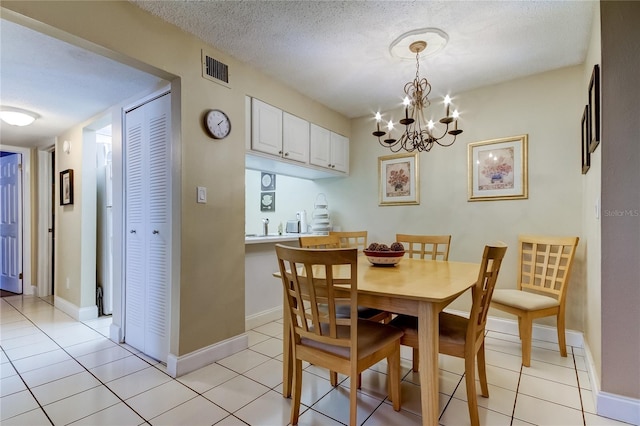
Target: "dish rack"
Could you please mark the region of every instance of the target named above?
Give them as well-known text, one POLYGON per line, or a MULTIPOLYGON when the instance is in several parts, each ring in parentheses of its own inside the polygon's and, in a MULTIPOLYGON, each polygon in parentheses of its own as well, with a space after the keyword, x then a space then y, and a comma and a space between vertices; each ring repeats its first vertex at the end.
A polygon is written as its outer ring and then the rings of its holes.
POLYGON ((314 209, 312 215, 312 233, 318 235, 328 235, 331 228, 330 217, 328 207, 328 203, 324 192, 317 195, 314 205, 314 209))

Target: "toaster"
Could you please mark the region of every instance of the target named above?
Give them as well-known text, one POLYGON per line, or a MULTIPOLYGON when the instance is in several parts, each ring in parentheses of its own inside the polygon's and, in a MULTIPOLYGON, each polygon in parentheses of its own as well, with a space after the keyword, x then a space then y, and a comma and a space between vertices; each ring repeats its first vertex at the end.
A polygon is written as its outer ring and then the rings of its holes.
POLYGON ((288 220, 286 226, 286 233, 300 233, 300 221, 298 220, 288 220))

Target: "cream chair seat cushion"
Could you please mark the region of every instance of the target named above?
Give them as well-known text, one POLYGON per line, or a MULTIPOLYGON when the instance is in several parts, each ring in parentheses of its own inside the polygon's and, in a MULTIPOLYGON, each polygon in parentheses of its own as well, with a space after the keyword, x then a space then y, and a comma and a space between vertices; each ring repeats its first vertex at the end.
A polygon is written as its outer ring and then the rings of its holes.
POLYGON ((492 301, 501 304, 510 306, 527 311, 539 310, 559 306, 559 302, 554 298, 533 293, 515 289, 496 289, 493 294, 492 301))

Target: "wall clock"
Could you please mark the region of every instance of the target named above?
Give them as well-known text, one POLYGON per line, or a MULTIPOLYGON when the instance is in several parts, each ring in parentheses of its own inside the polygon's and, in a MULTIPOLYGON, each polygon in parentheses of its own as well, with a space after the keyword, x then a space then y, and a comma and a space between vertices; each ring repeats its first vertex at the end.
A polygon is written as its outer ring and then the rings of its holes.
POLYGON ((228 136, 231 130, 231 124, 230 120, 226 114, 222 111, 216 109, 212 109, 205 114, 205 126, 210 136, 216 139, 222 139, 228 136))

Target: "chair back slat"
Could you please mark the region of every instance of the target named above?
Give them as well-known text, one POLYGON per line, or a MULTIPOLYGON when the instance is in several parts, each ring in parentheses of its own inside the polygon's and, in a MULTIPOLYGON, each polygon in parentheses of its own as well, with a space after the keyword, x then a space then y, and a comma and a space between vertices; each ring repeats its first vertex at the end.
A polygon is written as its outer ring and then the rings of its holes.
POLYGON ((357 334, 357 311, 352 313, 352 318, 342 318, 337 315, 337 305, 352 305, 352 312, 354 308, 350 300, 357 299, 357 248, 338 249, 317 249, 297 248, 276 244, 276 252, 285 295, 285 315, 289 316, 292 337, 295 344, 300 344, 303 338, 313 340, 319 343, 328 344, 355 349, 353 336, 357 334), (334 268, 339 268, 339 277, 334 276, 334 268))
POLYGON ((546 237, 523 235, 519 236, 519 255, 518 288, 553 297, 559 300, 563 298, 565 294, 578 241, 578 237, 546 237))
POLYGON ((338 237, 340 242, 339 244, 341 248, 350 248, 354 247, 358 249, 358 252, 361 252, 368 247, 367 239, 368 233, 367 231, 331 231, 329 235, 334 235, 338 237))
POLYGON ((467 342, 476 341, 484 332, 487 320, 489 307, 503 259, 507 250, 507 246, 502 244, 493 246, 487 245, 484 249, 482 260, 476 284, 472 288, 472 305, 467 333, 467 342), (468 339, 472 336, 472 340, 468 339))
POLYGON ((299 244, 301 248, 320 248, 324 249, 333 248, 340 248, 340 240, 337 236, 333 235, 310 235, 306 236, 299 236, 299 244))
POLYGON ((396 234, 396 241, 402 243, 405 247, 405 255, 410 258, 418 257, 421 259, 442 260, 447 261, 449 254, 451 235, 423 235, 401 234, 396 234))

